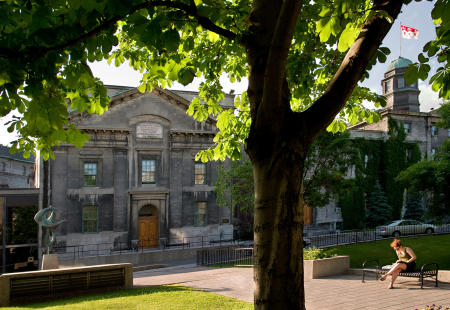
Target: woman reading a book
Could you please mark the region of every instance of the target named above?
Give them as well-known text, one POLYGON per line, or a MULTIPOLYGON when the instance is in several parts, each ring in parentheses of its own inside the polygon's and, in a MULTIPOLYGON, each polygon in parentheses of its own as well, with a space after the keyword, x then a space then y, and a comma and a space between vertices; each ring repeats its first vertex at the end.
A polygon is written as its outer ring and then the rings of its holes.
POLYGON ((393 285, 400 272, 405 271, 407 272, 414 271, 416 266, 415 259, 416 261, 416 256, 410 247, 404 247, 399 239, 395 239, 390 245, 396 252, 398 259, 391 269, 384 275, 379 280, 384 281, 387 277, 387 276, 391 275, 391 280, 388 288, 391 289, 393 288, 393 285))

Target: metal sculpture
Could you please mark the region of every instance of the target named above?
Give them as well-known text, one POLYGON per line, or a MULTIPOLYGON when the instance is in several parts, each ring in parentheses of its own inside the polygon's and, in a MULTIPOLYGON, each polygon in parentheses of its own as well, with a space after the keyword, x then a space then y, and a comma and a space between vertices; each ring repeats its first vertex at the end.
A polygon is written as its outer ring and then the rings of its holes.
POLYGON ((34 220, 41 226, 46 228, 44 239, 44 244, 47 248, 47 254, 50 254, 54 245, 56 244, 56 237, 54 231, 58 225, 59 225, 66 220, 56 221, 56 214, 58 211, 56 208, 50 205, 50 206, 41 210, 35 215, 34 220))

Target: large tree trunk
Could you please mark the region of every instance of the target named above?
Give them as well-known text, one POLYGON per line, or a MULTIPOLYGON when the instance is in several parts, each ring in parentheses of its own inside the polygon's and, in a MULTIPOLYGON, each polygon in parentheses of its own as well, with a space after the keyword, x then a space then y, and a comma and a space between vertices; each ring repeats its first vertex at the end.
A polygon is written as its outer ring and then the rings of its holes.
POLYGON ((303 260, 303 245, 302 238, 303 220, 301 194, 302 172, 304 159, 291 153, 280 153, 271 165, 263 162, 254 161, 253 167, 255 183, 255 212, 254 235, 254 281, 257 283, 254 294, 255 309, 304 309, 303 260))
MULTIPOLYGON (((341 65, 322 96, 306 111, 299 113, 293 112, 290 107, 290 92, 286 78, 286 67, 288 54, 299 12, 302 4, 302 0, 275 1, 271 0, 254 0, 249 18, 249 33, 246 44, 249 66, 249 83, 248 92, 252 122, 250 132, 246 144, 246 150, 251 160, 254 174, 255 196, 255 210, 254 229, 255 251, 254 255, 255 309, 279 309, 286 310, 297 309, 304 310, 303 250, 302 233, 303 226, 302 179, 306 154, 313 141, 332 121, 337 113, 341 110, 391 26, 385 18, 375 15, 367 20, 358 38, 347 53, 341 65)), ((400 11, 403 1, 391 0, 374 0, 374 7, 385 11, 395 19, 400 11)))
POLYGON ((282 102, 276 116, 280 121, 276 124, 268 123, 257 131, 253 125, 246 143, 246 150, 251 160, 254 174, 255 198, 254 243, 254 276, 255 288, 254 297, 255 309, 304 309, 303 252, 303 213, 302 188, 304 163, 307 152, 312 142, 313 136, 301 130, 303 123, 299 121, 298 114, 291 111, 288 97, 289 91, 287 87, 282 87, 282 102))

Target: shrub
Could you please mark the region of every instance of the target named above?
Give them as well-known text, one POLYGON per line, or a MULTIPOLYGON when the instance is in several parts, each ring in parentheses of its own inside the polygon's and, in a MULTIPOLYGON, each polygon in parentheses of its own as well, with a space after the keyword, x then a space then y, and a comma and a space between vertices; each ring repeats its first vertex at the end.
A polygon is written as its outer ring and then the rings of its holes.
POLYGON ((304 249, 303 256, 304 259, 307 260, 319 259, 332 257, 337 256, 337 254, 328 252, 325 252, 321 249, 319 249, 315 247, 310 247, 312 248, 304 249))

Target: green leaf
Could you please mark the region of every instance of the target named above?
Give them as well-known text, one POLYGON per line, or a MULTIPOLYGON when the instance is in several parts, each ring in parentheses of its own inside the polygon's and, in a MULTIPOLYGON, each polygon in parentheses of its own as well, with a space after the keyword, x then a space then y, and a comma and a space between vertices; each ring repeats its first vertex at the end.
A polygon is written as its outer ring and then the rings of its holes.
POLYGON ((426 64, 421 64, 419 68, 418 75, 419 78, 424 81, 426 80, 428 76, 428 72, 431 70, 430 65, 426 64))
POLYGON ((412 65, 409 65, 404 75, 405 79, 405 82, 408 84, 412 84, 416 82, 418 80, 419 76, 418 70, 418 66, 414 64, 410 64, 412 65))
POLYGON ((180 43, 180 36, 177 30, 171 30, 164 32, 164 39, 165 47, 170 51, 175 51, 177 50, 180 43))
POLYGON ((420 63, 424 63, 429 61, 429 59, 425 57, 424 57, 422 53, 421 52, 418 56, 418 59, 420 63))
POLYGON ((185 86, 191 83, 193 80, 195 76, 195 73, 193 69, 189 67, 183 67, 178 73, 178 82, 179 82, 185 86))
POLYGON ((360 31, 359 28, 355 27, 352 23, 348 23, 346 27, 339 38, 338 49, 341 53, 347 51, 354 42, 358 36, 360 31))
POLYGON ((331 28, 332 24, 331 23, 331 19, 323 19, 318 23, 319 25, 325 20, 326 20, 326 23, 322 25, 324 26, 318 27, 318 28, 320 32, 320 41, 323 42, 329 41, 328 40, 331 34, 331 28))
POLYGON ((146 85, 147 87, 146 83, 141 84, 138 88, 138 89, 141 93, 145 93, 146 91, 146 85))

